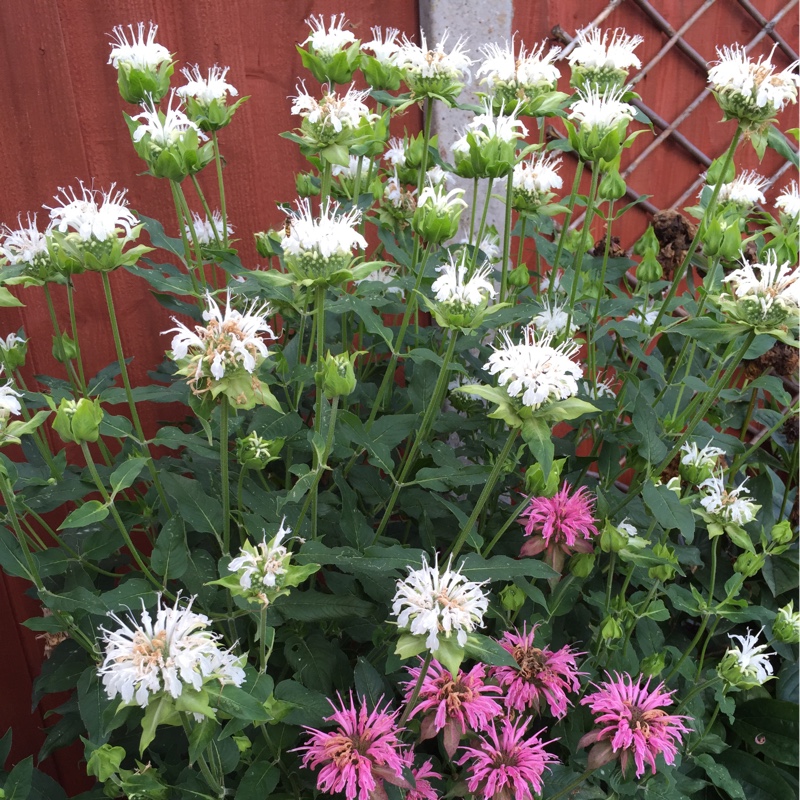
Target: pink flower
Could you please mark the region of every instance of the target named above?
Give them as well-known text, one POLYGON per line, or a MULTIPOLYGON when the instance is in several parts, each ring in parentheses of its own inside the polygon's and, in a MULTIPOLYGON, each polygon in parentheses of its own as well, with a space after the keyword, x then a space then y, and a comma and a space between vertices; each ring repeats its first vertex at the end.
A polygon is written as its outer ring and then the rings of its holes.
POLYGON ((574 552, 587 553, 592 551, 592 537, 600 535, 593 517, 594 501, 586 487, 580 487, 570 496, 568 483, 564 482, 562 489, 551 498, 543 497, 534 498, 528 507, 520 516, 524 521, 526 536, 533 536, 530 540, 524 544, 520 552, 520 556, 534 556, 545 551, 545 561, 560 573, 566 556, 574 552))
POLYGON ((430 759, 426 760, 421 767, 417 768, 413 767, 414 757, 413 750, 409 749, 402 753, 403 764, 411 771, 415 781, 415 788, 407 790, 406 795, 406 800, 438 800, 438 794, 432 786, 429 779, 441 780, 442 776, 434 770, 430 759))
POLYGON ((495 725, 488 732, 488 736, 478 736, 479 747, 462 747, 465 752, 458 764, 469 762, 468 790, 483 800, 532 800, 531 787, 538 795, 543 787, 542 776, 549 763, 557 762, 555 756, 547 752, 540 737, 543 731, 524 739, 526 729, 530 721, 519 718, 515 722, 506 718, 501 721, 501 733, 495 725))
POLYGON ((330 734, 306 726, 311 735, 308 744, 295 750, 304 752, 303 766, 312 769, 324 764, 317 777, 317 789, 328 794, 344 792, 347 800, 373 800, 386 797, 384 781, 406 788, 410 786, 403 777, 403 761, 395 713, 388 713, 388 705, 369 712, 363 699, 360 708, 356 709, 351 691, 349 708, 339 695, 340 709, 330 702, 335 712, 325 720, 338 723, 338 729, 330 734))
POLYGON ((644 774, 646 763, 650 766, 652 773, 656 772, 655 756, 663 752, 666 764, 673 765, 680 738, 690 730, 683 723, 688 717, 668 714, 659 707, 671 705, 671 691, 666 691, 663 682, 649 692, 650 679, 642 686, 642 675, 634 682, 632 676, 615 674, 615 680, 607 673, 608 680, 581 700, 581 704, 589 705, 599 727, 583 736, 577 747, 595 744, 589 755, 588 767, 596 768, 619 756, 622 772, 626 771, 629 758, 633 754, 637 779, 644 774))
POLYGON ((502 666, 493 668, 492 675, 506 691, 505 703, 508 710, 523 712, 531 708, 538 714, 542 714, 542 706, 546 701, 552 715, 560 719, 566 715, 567 709, 571 704, 567 697, 567 692, 577 692, 580 688, 579 676, 587 674, 577 670, 576 657, 585 654, 572 650, 568 645, 554 652, 547 648, 541 649, 534 646, 535 631, 539 625, 534 625, 529 633, 524 626, 522 632, 505 632, 499 644, 515 658, 520 669, 502 666))
MULTIPOLYGON (((432 738, 440 731, 444 730, 443 739, 445 750, 452 759, 460 739, 468 731, 486 730, 490 720, 502 713, 502 707, 489 694, 502 694, 500 687, 485 685, 485 667, 481 664, 476 665, 469 673, 459 670, 457 679, 436 660, 432 660, 423 681, 416 706, 409 717, 424 713, 420 733, 420 740, 432 738)), ((421 666, 407 669, 412 680, 407 683, 406 703, 409 703, 420 674, 421 666)))

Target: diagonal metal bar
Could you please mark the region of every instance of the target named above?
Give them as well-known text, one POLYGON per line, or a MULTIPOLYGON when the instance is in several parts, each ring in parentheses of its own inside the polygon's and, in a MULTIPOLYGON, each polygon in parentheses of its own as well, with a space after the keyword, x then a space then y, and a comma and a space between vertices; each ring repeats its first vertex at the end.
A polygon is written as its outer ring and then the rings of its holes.
MULTIPOLYGON (((604 10, 593 20, 585 28, 591 28, 600 25, 615 9, 621 5, 624 0, 611 0, 604 10)), ((567 45, 560 54, 559 58, 564 59, 574 47, 573 40, 570 38, 567 45)), ((551 31, 551 35, 555 38, 565 42, 565 40, 560 38, 560 34, 564 30, 557 24, 551 31)))
POLYGON ((798 61, 798 55, 775 28, 777 23, 773 20, 769 22, 753 5, 749 0, 736 0, 777 44, 787 57, 793 62, 798 61))

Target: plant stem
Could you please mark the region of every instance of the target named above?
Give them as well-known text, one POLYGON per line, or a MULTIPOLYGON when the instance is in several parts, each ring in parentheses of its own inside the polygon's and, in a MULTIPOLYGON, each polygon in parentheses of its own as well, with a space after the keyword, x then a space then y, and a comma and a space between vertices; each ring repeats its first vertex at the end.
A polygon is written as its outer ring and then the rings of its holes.
MULTIPOLYGON (((310 505, 316 510, 319 483, 327 465, 327 460, 332 450, 339 399, 338 395, 334 396, 331 402, 331 411, 327 434, 322 457, 315 466, 315 475, 313 484, 308 493, 305 501, 297 520, 294 524, 295 529, 299 530, 301 524, 304 519, 310 505)), ((317 530, 316 519, 312 520, 313 538, 317 539, 317 530)))
POLYGON ((82 362, 74 302, 74 288, 71 279, 68 279, 66 286, 69 312, 73 340, 75 347, 79 382, 84 394, 82 395, 87 396, 84 369, 82 362))
POLYGON ((266 665, 267 661, 266 654, 266 644, 265 640, 266 630, 266 615, 267 609, 266 605, 263 605, 260 610, 258 631, 259 641, 259 655, 260 671, 262 674, 266 672, 266 665))
POLYGON ((204 291, 208 293, 208 288, 201 246, 196 229, 193 223, 191 212, 189 208, 187 200, 181 184, 173 182, 175 189, 178 202, 180 203, 195 253, 197 267, 199 271, 201 281, 204 291))
POLYGON ((455 559, 459 553, 495 486, 506 463, 516 439, 520 432, 520 428, 512 428, 501 453, 497 456, 491 472, 484 486, 471 515, 456 539, 449 553, 450 559, 455 559))
POLYGON ((206 214, 207 219, 212 230, 217 246, 222 248, 222 241, 213 218, 213 215, 202 190, 196 175, 192 174, 190 177, 196 192, 206 214))
POLYGON ((231 519, 229 473, 229 402, 227 397, 223 395, 220 408, 220 440, 219 445, 222 501, 223 527, 223 554, 230 554, 230 526, 231 519))
POLYGON ((219 190, 220 202, 220 211, 222 219, 223 233, 223 245, 227 250, 229 243, 228 224, 225 193, 221 157, 218 142, 217 132, 212 130, 212 140, 214 148, 215 160, 219 190))
POLYGON ((491 201, 491 195, 494 179, 490 177, 488 180, 486 195, 477 236, 475 241, 469 243, 475 245, 472 263, 473 270, 477 264, 478 246, 483 239, 489 206, 491 201))
POLYGON ((165 493, 160 481, 157 470, 144 433, 133 396, 132 389, 126 366, 117 320, 108 273, 104 271, 101 275, 118 363, 134 427, 140 444, 146 453, 147 457, 147 466, 163 507, 167 514, 171 516, 171 510, 165 493))
POLYGON ((432 117, 432 106, 431 99, 426 96, 424 111, 423 140, 423 149, 420 164, 417 187, 419 195, 424 187, 427 170, 428 152, 431 135, 432 117))
POLYGON ((482 553, 482 557, 486 559, 505 533, 527 507, 531 498, 530 496, 518 504, 514 511, 498 531, 482 553))
POLYGON ((199 298, 202 293, 194 270, 191 249, 186 231, 187 227, 192 229, 191 219, 185 219, 178 191, 178 185, 175 181, 170 181, 170 185, 174 202, 180 237, 183 245, 185 259, 189 276, 191 280, 194 294, 199 298))
POLYGON ((406 704, 403 712, 398 722, 398 727, 402 729, 416 705, 420 694, 423 683, 433 658, 432 652, 428 651, 421 667, 420 673, 411 696, 406 704))
POLYGON ((584 166, 582 161, 579 160, 576 167, 576 171, 571 194, 569 198, 567 210, 560 234, 551 274, 548 289, 548 296, 551 303, 555 295, 555 291, 556 281, 562 253, 565 245, 567 234, 572 217, 584 166))
MULTIPOLYGON (((201 773, 210 789, 214 792, 216 797, 220 800, 226 796, 226 790, 215 777, 211 771, 205 756, 204 752, 200 752, 197 759, 201 773)), ((180 712, 181 721, 188 740, 191 739, 192 730, 186 713, 180 712)))
POLYGON ((512 221, 513 176, 513 166, 507 177, 507 189, 505 207, 504 233, 502 263, 501 268, 501 284, 499 300, 500 303, 504 302, 506 296, 507 288, 508 271, 511 239, 512 221))

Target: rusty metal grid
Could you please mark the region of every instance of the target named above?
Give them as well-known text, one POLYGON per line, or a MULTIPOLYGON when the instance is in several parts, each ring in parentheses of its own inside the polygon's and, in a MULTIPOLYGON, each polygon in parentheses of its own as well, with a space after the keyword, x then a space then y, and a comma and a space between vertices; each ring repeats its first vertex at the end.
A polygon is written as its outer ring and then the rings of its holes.
MULTIPOLYGON (((655 129, 661 131, 636 158, 622 170, 621 175, 627 182, 664 141, 669 139, 680 147, 699 164, 698 177, 670 206, 680 208, 690 197, 695 196, 704 182, 704 171, 720 153, 708 154, 701 143, 693 142, 679 130, 680 125, 697 109, 710 94, 710 89, 706 87, 670 122, 638 99, 631 102, 650 119, 655 129)), ((631 78, 629 86, 634 87, 643 78, 674 48, 703 70, 708 69, 708 60, 686 41, 683 37, 718 0, 707 0, 677 29, 647 0, 628 0, 639 7, 656 28, 669 38, 656 55, 631 78)), ((749 52, 766 37, 772 38, 775 47, 779 49, 793 62, 798 62, 798 54, 776 29, 779 22, 797 6, 799 0, 790 0, 770 19, 766 18, 750 0, 734 0, 761 29, 744 47, 749 52)), ((557 24, 552 31, 552 37, 563 43, 562 58, 573 49, 575 38, 557 24)), ((628 198, 639 201, 640 206, 653 215, 661 210, 648 200, 642 198, 642 194, 629 184, 627 191, 628 198)), ((612 0, 588 25, 599 26, 626 0, 612 0)), ((773 186, 792 165, 787 161, 767 179, 767 189, 773 186)), ((798 148, 784 136, 787 146, 796 153, 798 148)), ((572 226, 578 226, 584 220, 582 215, 573 221, 572 226)))

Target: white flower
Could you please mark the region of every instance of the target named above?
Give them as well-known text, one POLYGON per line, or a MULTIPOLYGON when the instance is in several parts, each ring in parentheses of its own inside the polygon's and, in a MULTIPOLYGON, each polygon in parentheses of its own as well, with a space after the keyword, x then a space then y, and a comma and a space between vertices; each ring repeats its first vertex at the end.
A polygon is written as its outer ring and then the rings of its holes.
POLYGON ((154 104, 149 105, 143 105, 144 111, 132 117, 133 120, 139 120, 140 124, 133 133, 133 142, 140 142, 148 132, 151 137, 151 142, 164 148, 177 143, 190 130, 194 130, 201 141, 208 138, 202 133, 197 125, 189 119, 183 111, 177 106, 173 109, 173 102, 176 92, 172 90, 167 105, 166 112, 162 114, 154 104))
POLYGON ((494 297, 496 292, 491 282, 486 279, 491 272, 491 266, 487 265, 478 269, 468 278, 468 267, 466 263, 466 254, 463 250, 459 262, 451 254, 448 262, 437 268, 439 276, 434 282, 431 287, 437 302, 460 307, 469 307, 478 306, 485 302, 490 297, 494 297))
POLYGON ((243 368, 252 375, 257 365, 257 356, 263 361, 269 354, 266 346, 259 334, 265 333, 274 340, 275 335, 265 318, 271 312, 268 303, 258 307, 256 301, 242 313, 231 308, 231 297, 228 291, 224 313, 210 293, 206 295, 208 308, 203 313, 203 319, 208 323, 207 327, 195 326, 193 331, 173 317, 178 326, 164 333, 176 333, 171 344, 173 358, 177 361, 187 358, 192 350, 192 360, 197 359, 194 377, 199 379, 204 373, 204 367, 217 380, 221 380, 228 371, 243 368))
POLYGON ((655 304, 653 300, 650 300, 645 309, 634 308, 632 311, 623 321, 630 321, 638 323, 642 327, 646 329, 652 327, 658 316, 658 309, 655 308, 655 304))
POLYGON ((533 154, 530 159, 522 161, 515 165, 513 172, 513 189, 537 196, 550 192, 554 189, 560 189, 563 184, 562 178, 558 175, 557 169, 561 162, 561 156, 553 153, 533 154))
MULTIPOLYGON (((12 415, 20 415, 22 408, 21 404, 18 399, 23 395, 11 387, 11 381, 3 385, 0 385, 0 421, 12 415)), ((0 365, 0 376, 4 370, 3 365, 0 365)))
POLYGON ((152 697, 165 693, 177 699, 187 687, 198 692, 209 681, 239 686, 245 681, 244 657, 237 657, 219 645, 220 636, 206 629, 211 621, 205 616, 191 611, 193 597, 185 608, 164 606, 159 595, 155 621, 143 606, 140 622, 130 615, 124 620, 112 613, 108 615, 120 628, 111 632, 102 626, 105 655, 98 672, 109 700, 119 695, 124 703, 146 707, 152 697))
POLYGON ((715 467, 719 458, 725 456, 725 451, 717 447, 707 445, 702 448, 698 448, 697 442, 686 442, 680 447, 683 454, 679 463, 701 469, 705 467, 715 467))
POLYGON ((722 184, 718 194, 718 203, 730 202, 748 208, 765 201, 763 190, 767 184, 767 179, 759 175, 754 171, 743 171, 733 182, 722 184))
POLYGON ((215 100, 224 102, 227 95, 237 96, 238 92, 236 88, 227 83, 225 79, 230 67, 220 67, 216 65, 209 68, 207 78, 202 76, 199 65, 195 65, 192 69, 185 68, 181 70, 188 82, 186 85, 177 89, 177 94, 184 99, 191 96, 201 104, 208 105, 215 100))
POLYGON ((791 185, 785 189, 778 197, 775 202, 775 206, 788 216, 794 218, 796 222, 800 221, 800 194, 797 181, 792 181, 791 185))
POLYGON ((765 318, 775 304, 786 309, 800 306, 800 271, 796 268, 791 270, 789 260, 778 266, 777 255, 772 251, 767 251, 765 263, 750 264, 743 260, 741 268, 730 273, 722 279, 731 285, 736 300, 753 300, 757 302, 765 318))
POLYGON ((454 189, 447 192, 445 186, 440 184, 433 186, 426 186, 420 195, 418 201, 418 208, 425 207, 430 207, 431 210, 442 215, 447 214, 460 206, 465 208, 467 204, 463 199, 464 190, 459 188, 454 189))
POLYGON ((617 126, 621 123, 628 123, 635 115, 635 108, 621 100, 624 89, 607 89, 602 92, 594 88, 578 91, 579 99, 572 104, 568 117, 579 121, 582 128, 608 130, 617 126))
POLYGON ((387 161, 394 167, 404 167, 406 163, 406 148, 405 141, 393 136, 388 143, 388 148, 383 155, 383 159, 387 161))
POLYGON ((288 211, 291 231, 284 239, 282 245, 285 254, 292 256, 317 255, 325 260, 335 257, 350 257, 354 248, 367 248, 367 242, 355 228, 360 220, 360 211, 355 207, 345 213, 339 213, 339 205, 329 200, 321 210, 319 217, 314 218, 308 197, 297 201, 298 211, 288 211))
MULTIPOLYGON (((196 212, 192 212, 192 226, 199 244, 208 246, 217 242, 217 236, 221 237, 223 232, 223 222, 220 210, 213 210, 211 219, 201 216, 196 212)), ((185 229, 187 236, 191 235, 191 228, 186 224, 185 229)), ((228 223, 227 228, 228 233, 232 234, 234 230, 232 226, 228 223)))
POLYGON ((598 379, 596 382, 596 386, 592 386, 591 381, 582 381, 581 386, 585 394, 594 399, 598 399, 602 397, 607 397, 611 399, 616 399, 616 394, 609 381, 603 381, 598 379))
POLYGON ((640 35, 628 36, 624 29, 607 30, 601 33, 595 26, 578 31, 576 38, 576 45, 567 58, 572 67, 579 66, 589 70, 599 70, 606 69, 626 71, 633 67, 639 68, 642 64, 633 51, 645 40, 640 35))
POLYGON ((396 55, 399 49, 399 45, 396 40, 399 35, 399 30, 395 28, 387 28, 383 33, 378 25, 371 28, 373 39, 367 42, 362 43, 360 47, 362 51, 371 51, 378 62, 384 65, 394 65, 396 55))
POLYGON ((705 496, 701 498, 700 503, 708 514, 718 518, 724 523, 732 522, 738 525, 744 525, 752 521, 755 517, 759 507, 746 498, 750 496, 745 487, 746 480, 736 488, 729 491, 725 489, 725 481, 721 474, 717 476, 712 476, 700 483, 699 488, 706 491, 705 496))
POLYGON ((403 289, 395 284, 397 276, 397 271, 392 268, 385 268, 373 272, 364 278, 356 281, 356 285, 366 282, 377 282, 382 284, 386 287, 385 291, 390 294, 403 294, 403 289))
POLYGON ((425 174, 425 178, 431 186, 438 186, 443 185, 446 189, 453 181, 453 177, 449 172, 445 172, 438 164, 434 164, 425 174))
POLYGON ((723 658, 730 657, 735 658, 737 665, 743 676, 754 680, 761 686, 773 676, 773 668, 769 658, 776 653, 766 652, 768 645, 757 645, 759 635, 763 632, 763 628, 755 635, 751 635, 749 628, 746 636, 741 636, 729 634, 730 640, 739 640, 740 646, 731 645, 723 658))
POLYGON ((498 384, 505 387, 509 397, 519 397, 523 405, 534 409, 549 401, 566 399, 578 393, 577 380, 583 376, 582 367, 571 360, 579 351, 578 344, 565 342, 555 348, 551 346, 552 336, 546 335, 537 339, 537 334, 533 325, 528 325, 522 330, 523 338, 519 344, 513 343, 506 331, 500 332, 501 344, 490 356, 484 368, 492 375, 499 375, 498 384))
POLYGON ((28 214, 27 221, 27 227, 23 226, 20 218, 18 218, 19 229, 13 230, 4 224, 0 230, 0 234, 3 238, 0 248, 0 252, 13 265, 23 263, 32 265, 38 256, 48 255, 47 238, 47 232, 43 233, 38 230, 35 213, 32 218, 28 214))
POLYGON ((717 48, 718 61, 709 70, 708 81, 714 91, 721 95, 723 100, 739 101, 751 110, 764 109, 769 117, 788 103, 797 101, 799 79, 796 73, 798 62, 789 65, 784 71, 776 73, 770 55, 766 57, 762 56, 756 63, 750 59, 745 49, 741 45, 735 44, 730 47, 717 48))
POLYGON ((341 96, 331 92, 327 93, 319 102, 305 91, 305 85, 302 81, 297 87, 298 94, 293 98, 294 102, 291 108, 291 113, 302 117, 312 124, 322 128, 331 127, 335 133, 340 133, 346 128, 354 128, 359 126, 363 120, 373 120, 378 116, 370 112, 364 102, 370 91, 357 91, 352 84, 345 95, 341 96))
POLYGON ((361 170, 362 180, 366 181, 371 162, 367 157, 361 157, 349 155, 349 164, 347 167, 337 164, 333 164, 331 170, 332 175, 336 177, 342 177, 351 179, 355 179, 357 175, 359 164, 361 164, 361 170))
MULTIPOLYGON (((6 352, 25 345, 26 341, 25 339, 12 332, 4 339, 0 336, 0 351, 6 352)), ((0 365, 0 371, 3 369, 0 365)))
POLYGON ((468 56, 464 46, 464 40, 460 37, 451 51, 447 53, 444 48, 449 35, 447 31, 433 49, 428 50, 425 34, 420 33, 421 45, 417 45, 410 41, 405 35, 396 56, 395 64, 414 78, 420 79, 431 78, 447 78, 458 82, 470 76, 469 68, 473 62, 468 56))
POLYGON ((482 625, 482 619, 488 608, 488 598, 481 588, 482 584, 469 581, 458 571, 451 570, 451 561, 441 575, 437 558, 432 567, 423 559, 422 567, 418 569, 409 568, 408 578, 397 582, 397 591, 393 599, 392 614, 397 617, 398 627, 416 635, 427 635, 426 646, 433 654, 440 648, 439 636, 443 634, 446 639, 455 632, 458 645, 462 647, 466 644, 468 634, 482 625))
POLYGON ((469 152, 469 144, 467 140, 467 134, 471 132, 479 144, 494 139, 509 143, 517 140, 527 135, 528 131, 524 123, 516 117, 516 110, 507 115, 502 113, 494 114, 490 100, 484 99, 483 114, 477 114, 466 127, 461 138, 454 143, 451 149, 455 152, 469 152))
POLYGON ((242 550, 239 556, 231 560, 228 566, 228 570, 233 573, 237 573, 239 584, 243 590, 257 589, 261 593, 266 589, 275 588, 281 576, 286 574, 288 549, 282 543, 286 534, 291 534, 291 528, 284 528, 285 517, 281 523, 279 531, 270 542, 263 541, 256 544, 251 550, 242 550), (255 580, 256 586, 252 586, 255 580))
POLYGON ((118 69, 122 65, 141 70, 156 70, 162 63, 170 61, 171 55, 165 47, 155 42, 158 26, 150 22, 146 36, 144 30, 144 22, 139 22, 136 31, 132 25, 127 26, 130 37, 130 41, 123 26, 116 26, 111 33, 114 40, 108 62, 118 69))
POLYGON ((329 26, 326 28, 323 15, 312 16, 304 21, 312 28, 312 32, 302 44, 310 43, 315 53, 323 58, 330 58, 356 40, 352 32, 343 29, 346 22, 344 13, 337 15, 331 15, 329 26))
POLYGON ((500 246, 499 234, 488 232, 484 236, 478 245, 478 247, 488 261, 495 263, 500 261, 502 257, 502 249, 500 246))
POLYGON ((522 44, 518 55, 514 55, 514 42, 512 37, 511 42, 506 41, 504 48, 493 42, 480 48, 484 59, 476 74, 481 83, 485 83, 489 90, 493 91, 497 88, 520 88, 524 89, 545 88, 554 88, 560 76, 560 71, 553 63, 561 51, 559 47, 552 47, 548 53, 544 53, 545 41, 528 52, 522 44))
MULTIPOLYGON (((556 303, 550 304, 549 300, 546 300, 542 311, 533 318, 531 324, 537 331, 557 337, 567 333, 566 329, 569 316, 562 305, 556 303)), ((571 322, 569 331, 567 335, 572 335, 579 327, 571 322)))
POLYGON ((59 187, 60 196, 56 194, 55 199, 60 205, 49 208, 53 227, 63 233, 72 229, 82 241, 87 242, 93 238, 103 241, 116 234, 117 229, 122 229, 126 238, 131 238, 133 228, 138 224, 138 220, 129 209, 125 198, 127 190, 114 191, 115 183, 105 192, 88 188, 80 181, 78 192, 72 187, 67 189, 59 187))

